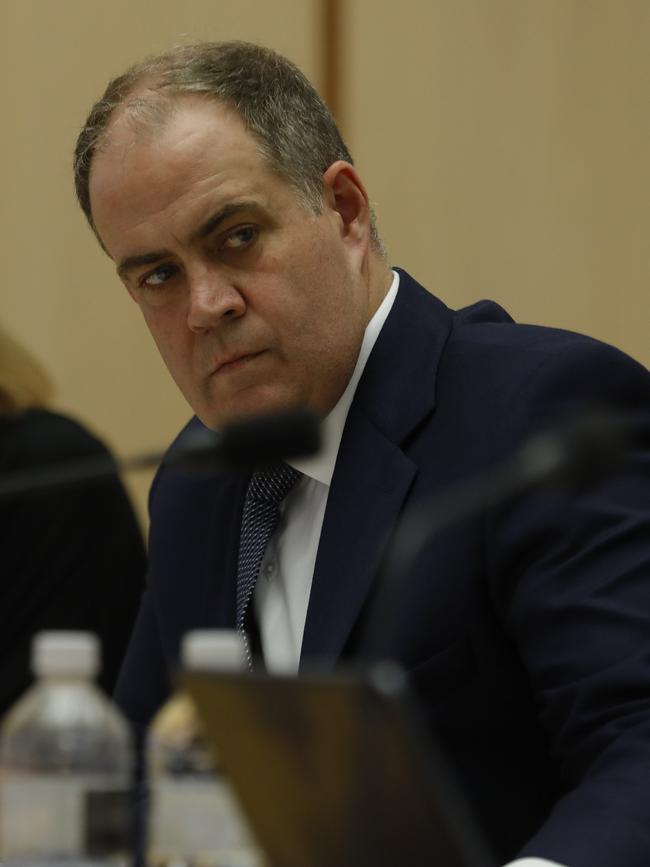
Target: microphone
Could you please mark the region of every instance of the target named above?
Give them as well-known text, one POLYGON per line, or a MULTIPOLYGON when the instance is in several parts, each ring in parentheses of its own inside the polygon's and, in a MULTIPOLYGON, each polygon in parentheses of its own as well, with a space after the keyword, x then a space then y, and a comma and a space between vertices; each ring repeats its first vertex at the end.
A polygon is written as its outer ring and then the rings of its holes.
POLYGON ((317 452, 320 447, 320 428, 317 416, 306 409, 294 409, 281 412, 259 415, 232 423, 218 433, 204 427, 191 431, 180 448, 172 448, 164 458, 163 464, 186 470, 212 471, 229 470, 245 471, 262 466, 267 466, 282 460, 308 456, 317 452))
POLYGON ((233 423, 216 432, 204 427, 189 432, 183 442, 167 451, 142 453, 116 461, 109 455, 96 458, 73 460, 12 473, 0 480, 0 499, 107 478, 119 471, 129 472, 161 465, 184 471, 209 473, 232 470, 242 472, 283 460, 311 455, 320 448, 320 430, 318 417, 307 409, 294 409, 280 412, 255 416, 233 423))
POLYGON ((509 457, 470 480, 453 486, 442 493, 421 500, 407 507, 390 543, 377 579, 376 590, 366 622, 361 645, 385 633, 386 623, 391 623, 391 614, 399 603, 400 584, 432 537, 450 526, 532 489, 554 489, 562 493, 577 492, 604 477, 619 464, 627 451, 639 438, 639 420, 605 407, 593 407, 585 410, 530 438, 509 457))

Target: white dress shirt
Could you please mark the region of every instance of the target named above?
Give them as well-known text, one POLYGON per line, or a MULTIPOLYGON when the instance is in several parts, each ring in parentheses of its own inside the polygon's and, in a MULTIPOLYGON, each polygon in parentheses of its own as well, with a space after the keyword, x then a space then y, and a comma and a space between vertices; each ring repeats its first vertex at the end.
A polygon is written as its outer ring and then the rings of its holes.
MULTIPOLYGON (((254 603, 266 668, 277 673, 296 673, 298 669, 306 616, 317 553, 330 485, 347 416, 358 384, 369 356, 395 300, 399 284, 399 275, 395 272, 388 292, 366 329, 354 371, 345 391, 322 425, 323 448, 316 457, 291 462, 303 475, 281 506, 281 521, 266 550, 254 593, 254 603)), ((525 858, 504 867, 563 867, 547 860, 525 858)))
POLYGON ((506 867, 566 867, 566 865, 561 865, 556 862, 552 862, 545 859, 537 858, 523 858, 525 859, 520 859, 503 866, 506 867))
POLYGON ((281 506, 281 521, 267 548, 254 593, 254 603, 266 668, 277 673, 296 673, 298 669, 305 622, 315 563, 330 485, 348 412, 367 361, 397 295, 400 276, 394 271, 393 281, 385 297, 366 328, 355 369, 344 393, 321 425, 323 446, 317 457, 291 462, 303 475, 281 506))

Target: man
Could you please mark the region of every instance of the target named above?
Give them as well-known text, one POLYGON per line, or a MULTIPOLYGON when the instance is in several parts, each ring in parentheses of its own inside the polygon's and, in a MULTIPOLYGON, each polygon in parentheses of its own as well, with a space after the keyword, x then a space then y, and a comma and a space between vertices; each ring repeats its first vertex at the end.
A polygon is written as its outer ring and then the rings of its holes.
MULTIPOLYGON (((613 348, 567 332, 515 325, 503 310, 488 301, 453 313, 404 272, 388 268, 361 180, 330 116, 308 82, 288 61, 258 46, 230 43, 181 48, 136 67, 109 85, 79 137, 75 162, 78 197, 90 223, 143 314, 166 365, 197 416, 180 436, 200 424, 215 428, 246 415, 303 404, 325 418, 325 454, 295 466, 304 473, 283 500, 283 520, 270 539, 251 605, 267 667, 283 671, 355 657, 395 657, 410 671, 427 712, 502 860, 536 855, 574 867, 648 864, 650 839, 645 818, 650 792, 650 550, 650 454, 638 450, 621 471, 592 491, 565 501, 530 493, 459 524, 436 537, 402 582, 400 606, 384 630, 365 630, 373 587, 386 545, 405 506, 496 464, 542 424, 577 405, 612 402, 629 411, 650 405, 649 373, 613 348)), ((247 480, 190 478, 163 469, 152 486, 149 584, 116 696, 132 720, 143 727, 167 693, 180 637, 189 628, 241 623, 236 589, 245 553, 247 480)))

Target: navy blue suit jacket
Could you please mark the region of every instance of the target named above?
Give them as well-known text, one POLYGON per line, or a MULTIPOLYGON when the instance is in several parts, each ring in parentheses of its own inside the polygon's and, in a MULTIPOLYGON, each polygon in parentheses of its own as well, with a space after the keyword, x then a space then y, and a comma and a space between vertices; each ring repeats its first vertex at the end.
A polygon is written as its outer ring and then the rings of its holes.
MULTIPOLYGON (((330 491, 305 625, 301 665, 334 666, 339 660, 362 655, 398 658, 411 673, 427 718, 437 732, 500 858, 537 854, 576 867, 648 867, 650 857, 650 452, 639 448, 614 476, 572 499, 532 492, 458 524, 434 538, 409 575, 404 576, 401 603, 392 623, 364 647, 364 619, 385 546, 407 504, 471 477, 510 454, 529 434, 583 403, 611 403, 648 419, 650 374, 627 356, 595 340, 559 330, 514 324, 502 309, 488 301, 454 313, 403 272, 397 299, 368 361, 348 416, 330 491)), ((180 637, 190 628, 234 625, 238 531, 246 480, 227 476, 199 479, 166 469, 158 474, 151 492, 150 580, 117 691, 117 699, 134 722, 144 726, 169 690, 169 672, 176 664, 180 637)))

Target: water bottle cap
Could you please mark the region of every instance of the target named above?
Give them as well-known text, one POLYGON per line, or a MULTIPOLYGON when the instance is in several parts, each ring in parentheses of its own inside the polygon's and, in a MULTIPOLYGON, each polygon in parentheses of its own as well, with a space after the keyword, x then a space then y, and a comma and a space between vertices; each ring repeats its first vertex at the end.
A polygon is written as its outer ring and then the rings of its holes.
POLYGON ((47 631, 36 634, 32 643, 31 663, 34 674, 39 677, 54 676, 69 676, 94 678, 99 671, 100 651, 99 642, 96 635, 88 632, 74 631, 47 631))
POLYGON ((181 651, 181 661, 184 668, 195 670, 228 671, 240 671, 245 669, 245 660, 243 640, 239 632, 235 630, 194 630, 187 633, 183 636, 181 651))

